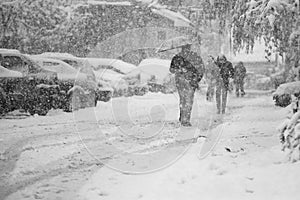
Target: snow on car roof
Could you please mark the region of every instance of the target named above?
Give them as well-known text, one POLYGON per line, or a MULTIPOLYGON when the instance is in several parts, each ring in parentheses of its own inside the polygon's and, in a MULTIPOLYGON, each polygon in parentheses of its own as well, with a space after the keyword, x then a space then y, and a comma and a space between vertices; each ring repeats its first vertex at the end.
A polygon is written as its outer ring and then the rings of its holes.
POLYGON ((171 60, 162 59, 156 58, 149 58, 142 60, 138 66, 138 67, 146 65, 160 65, 160 66, 169 68, 171 64, 171 60))
POLYGON ((95 69, 100 68, 102 67, 100 66, 111 66, 116 69, 125 74, 126 74, 137 68, 138 67, 134 65, 123 61, 121 60, 116 59, 100 58, 86 58, 89 62, 95 69))
POLYGON ((108 2, 110 1, 102 1, 88 0, 87 2, 88 4, 97 5, 108 5, 123 6, 131 6, 132 4, 132 3, 128 1, 108 2))
POLYGON ((76 69, 67 63, 65 62, 64 62, 61 60, 50 58, 37 56, 35 55, 31 55, 30 57, 35 60, 38 61, 46 61, 56 63, 58 63, 71 68, 74 69, 76 69))
POLYGON ((4 67, 0 65, 0 77, 23 77, 22 73, 20 72, 15 71, 7 69, 4 67))
POLYGON ((20 53, 20 51, 16 49, 10 49, 0 48, 0 52, 11 53, 21 54, 20 53))
POLYGON ((134 70, 125 76, 125 78, 129 78, 134 77, 138 75, 141 75, 142 82, 144 82, 148 80, 151 76, 155 76, 156 80, 158 83, 162 83, 166 77, 168 77, 170 74, 169 69, 171 61, 172 60, 166 60, 155 58, 144 59, 139 65, 138 68, 134 70))
MULTIPOLYGON (((47 58, 42 57, 33 55, 34 56, 29 56, 33 59, 38 62, 47 62, 56 63, 64 67, 62 68, 65 68, 65 71, 72 72, 72 73, 76 73, 79 71, 67 63, 57 59, 47 58)), ((51 67, 47 67, 47 69, 52 70, 55 70, 53 66, 52 68, 54 69, 51 69, 51 67)))
POLYGON ((108 69, 99 69, 101 70, 94 71, 97 80, 106 80, 111 82, 115 82, 120 80, 124 75, 116 72, 112 70, 108 69))
POLYGON ((50 52, 44 52, 46 53, 43 53, 39 55, 36 56, 48 57, 59 58, 60 58, 64 59, 62 58, 67 58, 71 59, 70 58, 74 59, 79 58, 74 56, 74 55, 67 53, 50 52))

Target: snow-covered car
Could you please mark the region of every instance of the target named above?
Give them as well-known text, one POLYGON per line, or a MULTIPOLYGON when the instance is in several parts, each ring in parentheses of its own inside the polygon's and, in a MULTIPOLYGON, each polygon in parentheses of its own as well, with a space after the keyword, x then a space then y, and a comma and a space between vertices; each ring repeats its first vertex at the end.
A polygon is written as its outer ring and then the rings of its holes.
POLYGON ((88 78, 92 80, 95 80, 95 74, 94 74, 92 66, 86 58, 81 58, 71 55, 73 54, 64 53, 50 52, 47 52, 43 53, 35 56, 37 56, 46 58, 50 58, 60 60, 70 65, 81 72, 87 74, 88 78))
POLYGON ((123 75, 127 74, 137 68, 138 67, 134 65, 123 61, 121 60, 116 59, 100 58, 86 58, 88 61, 96 71, 99 70, 111 70, 123 75))
POLYGON ((14 50, 9 50, 5 51, 1 50, 0 53, 0 64, 4 67, 9 70, 21 72, 23 75, 38 78, 42 80, 43 79, 46 81, 52 80, 56 80, 57 78, 57 73, 55 72, 44 69, 35 62, 28 56, 20 53, 14 50))
POLYGON ((71 54, 65 53, 47 52, 36 56, 43 58, 47 58, 59 60, 64 62, 68 64, 83 74, 86 74, 86 78, 87 80, 95 85, 95 93, 96 91, 95 97, 96 95, 95 104, 98 100, 101 101, 104 99, 107 101, 111 98, 111 90, 104 90, 107 88, 101 88, 101 83, 99 86, 98 81, 97 79, 96 81, 96 76, 95 74, 92 66, 86 58, 81 58, 74 56, 71 54), (103 97, 104 98, 97 99, 99 97, 103 97), (108 94, 108 96, 104 95, 108 94))
POLYGON ((172 81, 172 76, 169 71, 169 69, 171 62, 170 60, 166 60, 155 58, 147 58, 149 59, 144 59, 138 66, 136 69, 127 74, 124 78, 126 80, 132 85, 136 84, 141 85, 147 85, 149 91, 152 92, 160 92, 167 93, 174 92, 174 87, 170 84, 174 81, 172 81))
POLYGON ((125 96, 134 96, 134 95, 138 96, 142 96, 146 94, 149 90, 149 86, 146 84, 136 84, 132 85, 130 85, 129 84, 128 89, 126 93, 125 96))
POLYGON ((276 106, 285 107, 292 103, 292 96, 300 96, 300 81, 295 81, 297 82, 293 82, 282 84, 281 84, 273 94, 273 99, 275 102, 275 104, 276 106))
POLYGON ((124 95, 128 89, 128 84, 125 83, 127 82, 123 79, 124 75, 110 69, 101 69, 94 71, 98 85, 102 85, 103 82, 105 82, 105 86, 106 85, 113 90, 113 96, 115 96, 115 97, 124 95))
POLYGON ((21 65, 16 68, 15 63, 10 63, 5 54, 0 54, 0 63, 6 67, 0 66, 0 113, 1 115, 6 113, 17 109, 21 109, 26 111, 33 115, 33 114, 46 115, 55 103, 56 98, 59 92, 58 89, 58 85, 54 84, 55 80, 49 79, 45 79, 45 73, 49 75, 48 77, 54 76, 56 74, 53 72, 46 72, 39 68, 38 66, 34 65, 27 60, 19 60, 17 55, 12 58, 15 61, 22 61, 21 65), (29 72, 26 74, 22 68, 22 65, 25 65, 25 61, 29 72), (9 68, 7 67, 15 69, 13 70, 7 69, 9 68), (38 73, 42 71, 42 75, 38 73))
POLYGON ((35 56, 31 56, 33 60, 37 63, 43 68, 47 70, 56 72, 58 76, 59 83, 60 89, 60 102, 56 107, 63 109, 68 112, 70 112, 74 109, 96 106, 98 100, 97 98, 97 94, 99 90, 96 82, 88 78, 87 74, 83 73, 66 63, 60 60, 35 56), (77 98, 76 104, 72 104, 75 97, 77 98), (77 97, 74 93, 78 94, 77 97))
MULTIPOLYGON (((45 58, 37 56, 31 56, 32 59, 39 65, 43 68, 47 70, 56 72, 58 76, 58 78, 63 80, 74 79, 78 76, 79 72, 79 70, 78 70, 66 63, 60 60, 48 58, 45 58)), ((82 78, 86 78, 86 75, 83 74, 85 77, 82 78)))

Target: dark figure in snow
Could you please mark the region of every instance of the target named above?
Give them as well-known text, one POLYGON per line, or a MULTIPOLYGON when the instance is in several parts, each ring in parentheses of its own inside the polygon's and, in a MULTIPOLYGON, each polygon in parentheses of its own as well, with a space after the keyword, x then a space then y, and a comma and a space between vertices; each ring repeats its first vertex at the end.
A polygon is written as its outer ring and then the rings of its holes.
POLYGON ((239 97, 241 93, 242 98, 245 94, 244 87, 244 80, 246 75, 246 71, 247 72, 245 67, 243 63, 244 62, 240 62, 235 66, 234 71, 234 82, 236 90, 236 96, 239 97))
POLYGON ((230 78, 234 78, 234 69, 232 63, 228 61, 224 55, 220 55, 222 56, 218 56, 217 60, 215 62, 219 69, 219 72, 217 76, 216 87, 216 95, 217 113, 220 114, 225 114, 226 107, 227 101, 227 94, 229 90, 229 85, 230 81, 229 80, 230 78))
POLYGON ((201 57, 196 53, 191 51, 191 44, 186 44, 188 45, 182 46, 181 52, 174 56, 171 62, 170 71, 171 73, 175 74, 175 83, 179 94, 180 102, 179 109, 180 107, 180 115, 179 120, 182 126, 191 126, 190 121, 193 103, 195 90, 199 87, 199 83, 204 75, 204 65, 201 57))
POLYGON ((208 101, 212 101, 214 96, 216 84, 217 78, 218 72, 219 74, 219 69, 213 60, 214 59, 209 58, 209 59, 206 66, 205 71, 205 78, 208 86, 206 94, 206 100, 208 101))

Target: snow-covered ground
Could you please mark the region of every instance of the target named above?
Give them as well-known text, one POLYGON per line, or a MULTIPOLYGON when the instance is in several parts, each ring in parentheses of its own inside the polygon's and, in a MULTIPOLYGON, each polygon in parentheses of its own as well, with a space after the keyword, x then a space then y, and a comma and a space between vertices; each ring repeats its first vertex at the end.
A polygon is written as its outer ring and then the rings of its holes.
POLYGON ((263 98, 245 99, 231 99, 231 113, 224 118, 222 137, 215 149, 209 156, 204 159, 199 159, 199 154, 201 150, 204 140, 199 140, 197 144, 191 146, 187 153, 177 162, 168 168, 154 173, 136 176, 121 174, 105 167, 98 170, 80 191, 80 196, 84 199, 101 199, 104 195, 106 199, 223 199, 298 199, 300 192, 298 189, 300 185, 300 181, 295 178, 300 176, 299 168, 300 163, 285 163, 285 155, 280 151, 280 147, 275 129, 285 114, 286 110, 274 108, 269 97, 261 97, 263 98))
POLYGON ((174 95, 156 94, 150 93, 142 97, 114 98, 110 103, 99 102, 97 108, 80 110, 73 113, 63 113, 59 111, 52 111, 45 117, 33 117, 11 114, 0 120, 0 199, 148 199, 296 199, 300 194, 299 187, 300 163, 287 163, 281 150, 276 129, 287 113, 286 109, 274 107, 271 95, 249 91, 247 98, 230 97, 227 115, 217 117, 214 103, 206 103, 202 94, 196 95, 193 113, 192 128, 182 128, 177 124, 178 112, 178 97, 174 95), (197 141, 191 140, 195 135, 200 136, 197 141), (216 144, 214 151, 208 151, 216 144), (131 173, 142 173, 137 176, 131 173))

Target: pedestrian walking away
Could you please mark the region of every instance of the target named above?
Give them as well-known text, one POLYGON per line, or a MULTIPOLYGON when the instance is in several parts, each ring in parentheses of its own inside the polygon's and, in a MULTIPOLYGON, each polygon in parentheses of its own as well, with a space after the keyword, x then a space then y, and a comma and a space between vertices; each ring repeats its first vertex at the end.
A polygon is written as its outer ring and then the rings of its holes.
POLYGON ((212 101, 214 96, 216 84, 217 79, 217 75, 219 72, 219 70, 217 66, 214 62, 212 58, 210 56, 205 67, 205 79, 208 86, 207 89, 206 96, 206 100, 208 101, 212 101))
POLYGON ((220 55, 222 56, 218 56, 217 60, 215 62, 219 69, 219 72, 217 76, 216 87, 216 95, 217 113, 220 114, 225 114, 226 107, 227 101, 227 96, 229 89, 229 79, 232 78, 233 80, 234 76, 234 69, 232 63, 228 61, 224 55, 220 55))
POLYGON ((245 80, 247 70, 246 69, 243 63, 244 62, 240 62, 235 66, 234 71, 234 81, 236 92, 236 96, 239 97, 241 93, 242 98, 245 94, 244 87, 244 78, 245 80))
POLYGON ((176 87, 178 91, 180 101, 179 103, 180 113, 179 120, 182 126, 191 126, 190 122, 193 103, 194 99, 194 95, 195 91, 199 86, 198 86, 204 74, 204 65, 201 57, 191 50, 191 44, 187 44, 181 47, 181 52, 174 56, 171 62, 170 69, 169 69, 171 73, 175 74, 175 81, 176 87))

